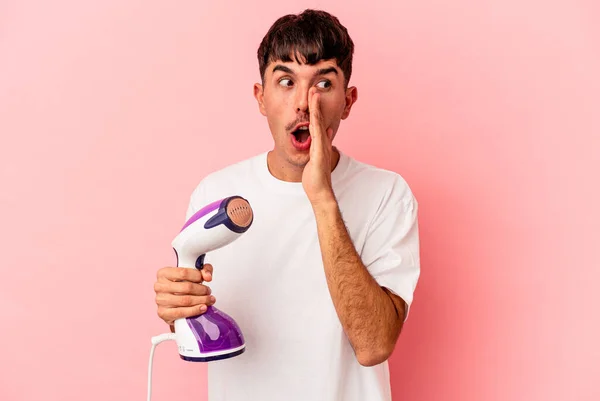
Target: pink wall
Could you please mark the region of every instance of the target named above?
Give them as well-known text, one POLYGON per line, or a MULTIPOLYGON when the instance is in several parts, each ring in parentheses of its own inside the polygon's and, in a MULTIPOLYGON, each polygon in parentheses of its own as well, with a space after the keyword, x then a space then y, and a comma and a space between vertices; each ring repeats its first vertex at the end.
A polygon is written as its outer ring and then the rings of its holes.
MULTIPOLYGON (((600 144, 600 8, 597 1, 389 1, 364 2, 333 1, 255 2, 163 1, 11 1, 0 2, 0 164, 1 280, 0 303, 0 399, 4 401, 145 400, 149 337, 165 331, 155 312, 152 286, 157 268, 174 263, 170 242, 182 223, 189 194, 203 174, 266 149, 272 141, 252 96, 252 85, 258 78, 255 50, 269 25, 280 15, 316 6, 333 11, 349 29, 357 45, 353 83, 359 87, 359 100, 340 133, 338 145, 357 158, 403 173, 420 199, 423 271, 411 315, 391 364, 394 396, 399 401, 497 401, 591 401, 600 399, 600 329, 596 298, 600 264, 598 251, 600 144), (229 154, 216 150, 235 143, 229 154)), ((164 343, 156 350, 153 400, 205 400, 204 366, 179 361, 174 343, 164 343)))

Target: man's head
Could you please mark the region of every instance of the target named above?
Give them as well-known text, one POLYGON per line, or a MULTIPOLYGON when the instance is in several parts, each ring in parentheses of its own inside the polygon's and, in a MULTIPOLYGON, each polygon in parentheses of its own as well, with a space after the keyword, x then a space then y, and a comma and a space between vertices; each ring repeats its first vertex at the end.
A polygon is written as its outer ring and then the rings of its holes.
MULTIPOLYGON (((274 141, 274 156, 279 167, 303 168, 309 159, 309 151, 298 148, 292 138, 295 129, 298 125, 309 121, 308 97, 309 90, 314 87, 320 93, 321 109, 326 128, 332 128, 334 137, 341 121, 348 117, 352 105, 357 99, 357 89, 348 85, 352 72, 352 61, 354 45, 345 27, 341 25, 337 18, 323 11, 306 10, 298 15, 287 15, 280 18, 273 24, 263 39, 257 53, 262 84, 255 84, 254 93, 259 105, 260 112, 266 116, 274 141)), ((301 141, 307 136, 296 133, 296 138, 301 141)))

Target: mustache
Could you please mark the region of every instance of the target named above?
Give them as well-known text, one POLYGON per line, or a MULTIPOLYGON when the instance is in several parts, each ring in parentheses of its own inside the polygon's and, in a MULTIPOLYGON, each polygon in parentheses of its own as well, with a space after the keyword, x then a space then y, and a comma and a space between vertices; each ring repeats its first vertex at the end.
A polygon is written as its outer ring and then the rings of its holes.
POLYGON ((308 115, 304 116, 300 119, 298 119, 291 123, 287 125, 286 125, 285 129, 289 131, 293 129, 297 126, 296 125, 303 123, 310 123, 310 119, 308 115))

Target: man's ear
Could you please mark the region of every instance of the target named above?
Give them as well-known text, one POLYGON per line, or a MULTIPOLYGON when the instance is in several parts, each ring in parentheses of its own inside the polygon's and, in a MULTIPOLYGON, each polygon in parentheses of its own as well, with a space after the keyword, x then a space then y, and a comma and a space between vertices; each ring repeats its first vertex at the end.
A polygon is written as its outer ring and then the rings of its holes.
POLYGON ((346 119, 349 115, 352 107, 354 103, 356 103, 358 95, 357 90, 357 88, 353 86, 354 87, 350 87, 346 90, 345 101, 345 105, 344 110, 342 114, 342 119, 346 119))
POLYGON ((260 113, 264 116, 266 116, 266 109, 264 105, 264 89, 262 85, 257 83, 255 83, 253 88, 254 94, 254 96, 258 103, 260 113))

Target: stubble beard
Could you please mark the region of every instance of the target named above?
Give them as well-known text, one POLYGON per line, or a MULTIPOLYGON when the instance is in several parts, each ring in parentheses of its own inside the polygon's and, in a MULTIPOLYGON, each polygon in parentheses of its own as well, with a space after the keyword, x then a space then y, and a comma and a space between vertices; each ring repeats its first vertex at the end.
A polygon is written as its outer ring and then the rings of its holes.
POLYGON ((309 156, 307 155, 299 155, 295 157, 289 156, 288 156, 287 160, 290 165, 298 169, 299 169, 303 170, 306 165, 307 165, 309 160, 309 156))
POLYGON ((294 149, 289 142, 289 135, 287 129, 285 138, 280 145, 278 152, 281 160, 286 162, 289 166, 295 169, 303 170, 309 161, 309 157, 308 150, 306 154, 294 153, 287 153, 290 152, 294 152, 294 149))

